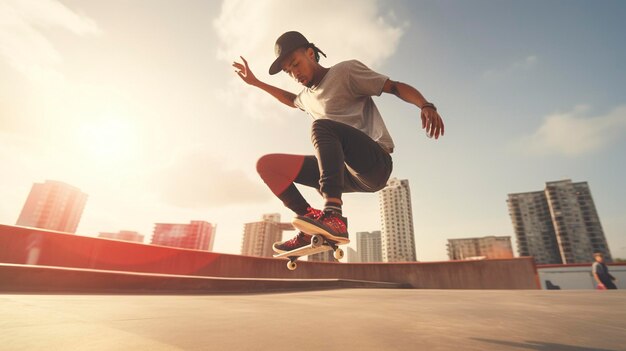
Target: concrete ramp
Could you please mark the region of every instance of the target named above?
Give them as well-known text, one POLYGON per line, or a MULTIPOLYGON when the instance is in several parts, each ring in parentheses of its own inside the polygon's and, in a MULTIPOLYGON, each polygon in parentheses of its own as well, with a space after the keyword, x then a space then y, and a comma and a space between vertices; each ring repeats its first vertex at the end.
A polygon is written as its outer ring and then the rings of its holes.
POLYGON ((386 289, 407 287, 407 284, 338 279, 279 279, 211 277, 141 273, 99 270, 59 267, 8 264, 0 264, 0 293, 82 293, 105 294, 221 294, 244 293, 261 293, 334 289, 345 288, 369 288, 386 289))
POLYGON ((332 279, 346 281, 369 281, 408 284, 411 288, 430 289, 539 289, 537 273, 533 258, 529 257, 509 259, 469 261, 382 263, 344 263, 300 262, 296 271, 287 271, 285 259, 254 257, 175 248, 111 240, 23 227, 0 225, 0 263, 57 267, 185 276, 236 278, 289 279, 332 279))

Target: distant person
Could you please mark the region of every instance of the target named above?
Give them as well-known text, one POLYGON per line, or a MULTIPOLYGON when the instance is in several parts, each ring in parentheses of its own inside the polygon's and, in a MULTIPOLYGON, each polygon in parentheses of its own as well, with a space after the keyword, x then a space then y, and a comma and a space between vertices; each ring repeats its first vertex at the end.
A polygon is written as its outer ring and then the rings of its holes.
POLYGON ((592 272, 597 284, 597 289, 617 289, 616 285, 612 282, 616 280, 609 272, 608 266, 605 264, 603 254, 601 253, 595 253, 594 256, 595 261, 592 266, 592 272))
MULTIPOLYGON (((310 244, 312 234, 319 234, 342 245, 349 242, 347 220, 342 214, 342 194, 349 192, 374 192, 384 188, 392 171, 392 153, 394 149, 394 143, 372 98, 383 93, 390 93, 420 109, 422 126, 428 136, 436 139, 444 134, 444 124, 434 104, 425 99, 421 93, 410 85, 392 80, 388 77, 372 70, 357 60, 343 61, 329 68, 319 65, 320 54, 327 56, 299 32, 291 31, 280 35, 275 44, 276 58, 269 70, 270 75, 283 71, 304 87, 297 95, 258 80, 250 69, 246 60, 241 56, 242 63, 234 62, 233 67, 244 82, 265 91, 287 106, 305 111, 313 118, 311 137, 315 155, 268 154, 258 160, 257 169, 261 177, 275 195, 297 215, 292 224, 301 231, 293 239, 275 243, 273 249, 280 254, 310 244), (314 209, 295 187, 295 183, 316 188, 323 197, 324 205, 322 210, 314 209)), ((281 138, 277 135, 271 138, 281 138)))

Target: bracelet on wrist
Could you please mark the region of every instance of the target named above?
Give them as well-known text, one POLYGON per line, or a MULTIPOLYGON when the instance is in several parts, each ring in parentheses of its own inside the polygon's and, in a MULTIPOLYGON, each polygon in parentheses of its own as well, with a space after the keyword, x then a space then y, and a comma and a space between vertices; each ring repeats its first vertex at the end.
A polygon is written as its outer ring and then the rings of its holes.
POLYGON ((430 108, 434 109, 436 112, 437 110, 436 106, 433 103, 427 102, 421 107, 421 109, 430 108))

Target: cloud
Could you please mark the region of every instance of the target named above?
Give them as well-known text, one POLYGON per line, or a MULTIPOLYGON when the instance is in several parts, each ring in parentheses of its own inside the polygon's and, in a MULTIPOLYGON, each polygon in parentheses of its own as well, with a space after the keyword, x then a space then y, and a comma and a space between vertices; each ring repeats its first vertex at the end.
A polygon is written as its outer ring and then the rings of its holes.
POLYGON ((522 149, 526 153, 536 155, 547 155, 554 154, 574 157, 599 151, 620 139, 624 139, 626 135, 626 105, 621 105, 604 115, 598 116, 588 116, 591 107, 584 105, 580 105, 568 112, 548 115, 541 126, 531 135, 520 138, 515 144, 517 148, 522 149))
POLYGON ((517 60, 504 67, 487 70, 482 74, 485 79, 495 80, 504 78, 512 75, 518 72, 526 72, 533 68, 537 65, 538 61, 538 57, 535 55, 530 55, 522 59, 517 60))
MULTIPOLYGON (((396 24, 394 13, 382 14, 376 0, 356 0, 342 1, 320 0, 312 7, 310 1, 296 0, 287 3, 279 0, 256 1, 252 0, 224 0, 219 15, 213 23, 219 39, 218 58, 228 63, 239 59, 240 54, 247 59, 255 75, 262 80, 294 92, 298 91, 302 88, 285 75, 280 74, 271 78, 267 72, 275 57, 273 49, 276 38, 281 34, 290 30, 300 31, 328 55, 320 61, 323 65, 328 66, 347 59, 358 59, 375 70, 395 53, 406 23, 396 24)), ((273 98, 263 92, 250 93, 253 88, 246 85, 233 72, 233 80, 237 80, 235 84, 228 85, 222 94, 226 101, 246 101, 242 112, 254 118, 269 117, 279 114, 285 116, 284 109, 279 110, 273 98)))
MULTIPOLYGON (((189 208, 200 208, 219 207, 238 204, 260 203, 268 200, 273 196, 263 183, 261 179, 253 180, 242 170, 229 167, 226 160, 220 159, 212 155, 211 151, 197 148, 182 152, 167 166, 156 174, 157 183, 155 187, 160 193, 162 199, 167 203, 176 207, 189 208)), ((250 169, 254 169, 254 165, 250 165, 250 169)))
POLYGON ((54 0, 0 0, 0 56, 5 58, 9 64, 23 74, 32 79, 42 78, 52 80, 63 78, 51 67, 62 62, 62 56, 43 32, 52 28, 60 28, 81 36, 95 34, 99 34, 100 30, 94 21, 82 15, 75 13, 58 1, 54 0))

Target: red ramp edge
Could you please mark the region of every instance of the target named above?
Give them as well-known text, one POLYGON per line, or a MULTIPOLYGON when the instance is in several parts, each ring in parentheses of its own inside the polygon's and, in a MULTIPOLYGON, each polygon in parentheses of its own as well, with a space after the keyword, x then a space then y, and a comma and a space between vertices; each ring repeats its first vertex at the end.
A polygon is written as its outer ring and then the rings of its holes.
POLYGON ((505 259, 469 261, 384 263, 334 263, 300 262, 296 271, 287 271, 285 259, 253 257, 150 245, 98 238, 17 226, 0 225, 0 263, 52 266, 98 270, 211 277, 291 279, 334 279, 368 281, 408 284, 412 288, 439 289, 538 289, 535 264, 532 257, 505 259))
POLYGON ((202 294, 261 293, 291 291, 336 289, 343 288, 375 288, 379 289, 406 288, 404 284, 333 279, 274 279, 206 277, 94 270, 73 268, 7 264, 0 264, 0 293, 69 293, 116 294, 202 294))

